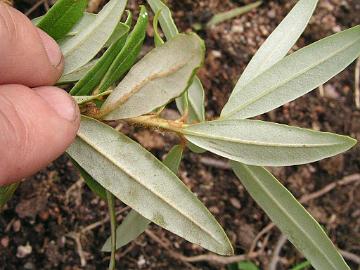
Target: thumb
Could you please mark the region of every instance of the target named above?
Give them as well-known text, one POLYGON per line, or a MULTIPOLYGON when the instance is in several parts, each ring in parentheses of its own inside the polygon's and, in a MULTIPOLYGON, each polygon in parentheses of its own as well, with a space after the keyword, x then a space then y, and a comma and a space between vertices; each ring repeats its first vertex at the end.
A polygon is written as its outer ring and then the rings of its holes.
POLYGON ((0 91, 0 185, 8 184, 16 181, 33 174, 61 155, 72 142, 74 140, 79 124, 80 119, 78 107, 73 100, 67 93, 60 89, 55 87, 41 87, 33 89, 20 85, 2 85, 0 91))

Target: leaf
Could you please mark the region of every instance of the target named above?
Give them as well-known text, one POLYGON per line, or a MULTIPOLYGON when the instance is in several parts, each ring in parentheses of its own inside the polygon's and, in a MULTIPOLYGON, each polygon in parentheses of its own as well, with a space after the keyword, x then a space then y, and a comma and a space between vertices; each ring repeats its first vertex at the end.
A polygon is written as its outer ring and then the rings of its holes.
POLYGON ((316 7, 318 0, 300 0, 270 35, 259 49, 251 60, 242 74, 233 91, 232 96, 234 95, 242 88, 260 74, 271 67, 285 56, 295 43, 302 33, 307 25, 316 7))
POLYGON ((83 116, 77 138, 67 151, 73 159, 106 189, 113 193, 116 197, 148 219, 162 227, 188 240, 214 252, 228 255, 233 253, 231 245, 223 230, 206 208, 168 168, 140 145, 129 138, 101 122, 83 116))
POLYGON ((177 98, 176 101, 177 106, 181 114, 185 114, 184 113, 187 107, 188 111, 188 123, 196 123, 201 122, 205 120, 205 110, 204 106, 205 96, 204 90, 200 80, 195 76, 193 81, 187 91, 188 95, 188 106, 184 104, 184 100, 180 98, 177 98))
POLYGON ((261 5, 262 1, 258 1, 244 6, 242 7, 235 8, 231 10, 224 12, 219 13, 213 16, 209 21, 206 26, 209 27, 211 27, 217 24, 221 23, 225 21, 244 14, 254 9, 260 5, 261 5))
POLYGON ((167 103, 172 99, 179 96, 187 87, 191 81, 197 68, 201 65, 204 58, 204 42, 195 34, 180 34, 161 46, 154 49, 145 56, 136 64, 132 68, 126 76, 107 99, 101 109, 100 116, 105 116, 104 119, 109 120, 121 119, 139 116, 148 113, 161 106, 167 103))
POLYGON ((287 166, 308 163, 338 154, 347 150, 355 144, 356 140, 345 136, 329 133, 316 131, 274 123, 254 120, 234 120, 231 119, 214 121, 188 126, 183 131, 187 139, 194 144, 202 148, 224 157, 251 165, 270 166, 287 166))
POLYGON ((154 38, 154 42, 156 47, 160 46, 160 45, 164 44, 164 42, 158 30, 158 20, 161 13, 161 10, 158 10, 155 15, 153 19, 154 38))
POLYGON ((179 32, 173 20, 170 9, 160 0, 147 0, 147 1, 154 13, 155 14, 161 10, 159 17, 160 24, 165 36, 167 40, 169 40, 176 36, 179 32))
MULTIPOLYGON (((88 71, 84 77, 79 80, 71 90, 70 93, 71 95, 82 96, 90 95, 93 91, 99 84, 108 70, 111 65, 116 57, 120 52, 124 46, 126 41, 126 37, 127 32, 125 30, 122 37, 121 35, 118 40, 109 47, 93 67, 88 71)), ((129 27, 125 25, 125 26, 129 32, 129 27)))
POLYGON ((13 195, 13 194, 17 188, 19 184, 20 183, 16 183, 12 184, 0 186, 0 211, 4 205, 10 200, 13 195))
MULTIPOLYGON (((134 210, 131 210, 122 223, 118 227, 116 233, 117 237, 116 242, 116 248, 118 249, 124 246, 129 243, 135 239, 146 230, 151 222, 138 213, 134 210)), ((171 149, 166 157, 163 162, 173 173, 177 174, 182 157, 183 149, 180 145, 176 145, 171 149)), ((102 248, 102 252, 111 252, 111 238, 109 237, 102 248)))
POLYGON ((148 14, 146 8, 143 6, 141 6, 140 14, 138 18, 137 22, 133 30, 128 37, 124 46, 121 51, 117 56, 104 76, 96 92, 103 92, 107 90, 129 70, 133 65, 137 57, 141 50, 146 34, 146 30, 148 22, 148 14))
POLYGON ((127 18, 125 22, 126 23, 119 23, 110 37, 107 41, 105 45, 105 47, 109 47, 119 39, 129 32, 130 28, 131 28, 132 22, 133 17, 131 11, 127 10, 126 9, 127 14, 127 18))
POLYGON ((229 101, 225 106, 221 114, 222 118, 249 118, 267 112, 299 97, 307 93, 322 84, 341 71, 360 55, 360 26, 356 26, 352 28, 338 33, 314 43, 288 56, 254 79, 248 84, 239 90, 229 101))
POLYGON ((91 101, 102 100, 103 97, 110 94, 112 91, 113 90, 109 90, 107 91, 106 91, 96 95, 86 96, 73 96, 74 99, 78 105, 81 105, 87 103, 91 101))
MULTIPOLYGON (((146 230, 151 222, 136 212, 136 211, 132 210, 126 217, 119 227, 117 227, 116 233, 117 237, 116 242, 116 248, 118 249, 124 246, 134 240, 146 230)), ((108 238, 103 246, 101 251, 106 252, 111 252, 111 238, 108 238)))
POLYGON ((87 0, 58 0, 44 16, 37 22, 37 26, 40 28, 56 40, 63 38, 74 26, 82 17, 84 12, 87 5, 87 0))
MULTIPOLYGON (((204 90, 200 80, 195 75, 193 82, 190 86, 188 90, 180 97, 176 99, 176 103, 177 107, 182 114, 188 111, 189 115, 189 123, 196 122, 201 122, 205 120, 204 97, 204 90)), ((161 11, 159 15, 159 19, 161 27, 164 33, 167 40, 174 38, 179 32, 173 20, 170 9, 160 0, 146 0, 155 14, 161 11)))
POLYGON ((249 166, 236 162, 230 162, 235 173, 250 194, 259 205, 295 246, 300 250, 316 269, 321 270, 349 270, 349 268, 321 227, 305 209, 292 195, 287 189, 282 186, 278 180, 262 167, 249 166))
POLYGON ((87 64, 78 69, 77 70, 65 75, 62 75, 58 82, 57 81, 57 85, 60 85, 74 82, 78 81, 88 73, 95 65, 98 61, 98 59, 91 61, 87 64))
POLYGON ((105 5, 105 6, 99 13, 93 23, 91 24, 77 35, 73 37, 60 42, 60 47, 65 58, 64 74, 68 74, 76 70, 87 63, 99 52, 111 35, 119 22, 127 2, 126 0, 112 0, 105 5))

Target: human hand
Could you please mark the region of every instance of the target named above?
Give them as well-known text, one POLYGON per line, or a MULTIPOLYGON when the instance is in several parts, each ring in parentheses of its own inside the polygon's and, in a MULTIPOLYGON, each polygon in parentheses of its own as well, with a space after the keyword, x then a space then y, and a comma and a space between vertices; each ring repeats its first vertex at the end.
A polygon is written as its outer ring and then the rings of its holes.
POLYGON ((52 86, 61 76, 64 64, 61 52, 55 41, 44 32, 33 25, 27 17, 18 11, 0 2, 0 185, 12 183, 33 174, 61 155, 71 143, 75 137, 80 120, 78 107, 70 96, 63 90, 52 86))

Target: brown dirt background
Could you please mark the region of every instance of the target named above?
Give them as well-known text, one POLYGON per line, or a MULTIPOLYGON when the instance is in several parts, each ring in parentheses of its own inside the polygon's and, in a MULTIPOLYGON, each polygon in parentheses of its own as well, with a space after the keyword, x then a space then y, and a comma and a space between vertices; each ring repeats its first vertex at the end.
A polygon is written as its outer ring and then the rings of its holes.
MULTIPOLYGON (((62 156, 36 175, 30 178, 20 186, 0 217, 0 269, 107 269, 108 255, 98 251, 109 234, 109 223, 100 222, 107 218, 106 203, 93 195, 80 179, 78 174, 67 158, 62 156), (81 266, 78 244, 69 236, 92 224, 100 225, 82 234, 80 240, 86 265, 81 266)), ((256 50, 297 1, 265 1, 259 8, 247 14, 209 29, 198 32, 206 42, 207 50, 205 66, 198 72, 206 90, 206 113, 209 120, 219 114, 239 76, 256 50)), ((234 247, 236 254, 247 254, 256 236, 270 221, 263 211, 259 208, 227 166, 226 161, 209 153, 198 155, 186 151, 179 175, 185 183, 206 205, 225 229, 234 247)), ((355 63, 325 84, 323 97, 317 90, 259 118, 304 127, 350 135, 360 140, 360 110, 355 108, 354 95, 354 77, 355 63)), ((360 182, 359 178, 351 184, 336 187, 319 198, 307 202, 305 206, 323 226, 334 243, 341 249, 351 253, 357 260, 360 255, 360 182)), ((162 247, 148 234, 144 234, 117 253, 118 269, 227 269, 226 266, 209 261, 190 263, 175 257, 179 254, 194 256, 208 252, 156 226, 152 225, 150 231, 158 237, 167 248, 162 247)), ((308 165, 271 169, 274 173, 289 190, 298 198, 317 191, 347 176, 353 177, 360 172, 360 147, 358 146, 341 155, 308 165)), ((317 10, 305 32, 299 40, 294 50, 334 33, 360 23, 360 0, 320 0, 317 10)), ((195 23, 204 23, 215 13, 243 5, 253 1, 207 0, 193 1, 189 0, 177 1, 168 1, 181 31, 189 31, 195 23)), ((173 135, 161 134, 139 128, 125 127, 127 132, 161 159, 178 139, 173 135)), ((268 268, 281 233, 275 228, 260 238, 255 247, 256 255, 250 259, 262 269, 268 268)), ((304 260, 288 241, 282 246, 277 270, 289 269, 295 264, 304 260)), ((25 13, 39 2, 32 0, 17 0, 14 5, 25 13)), ((44 1, 29 16, 34 17, 41 15, 49 3, 44 1)), ((136 10, 140 1, 129 0, 129 9, 136 10)), ((149 26, 147 46, 151 46, 153 30, 149 26)), ((349 259, 352 269, 358 269, 359 265, 349 259)), ((119 201, 116 208, 121 212, 124 206, 119 201)), ((171 116, 177 113, 170 108, 167 112, 171 116)), ((120 223, 123 213, 118 216, 120 223)))

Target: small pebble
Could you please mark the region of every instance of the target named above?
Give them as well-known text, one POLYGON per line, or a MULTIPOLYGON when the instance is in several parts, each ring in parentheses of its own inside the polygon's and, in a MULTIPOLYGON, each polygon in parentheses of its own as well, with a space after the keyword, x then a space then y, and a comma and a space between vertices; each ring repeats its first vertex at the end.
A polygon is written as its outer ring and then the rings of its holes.
POLYGON ((9 244, 9 237, 6 236, 4 237, 0 240, 1 245, 5 248, 7 248, 9 244))
POLYGON ((23 258, 27 256, 32 253, 32 245, 31 247, 29 243, 28 243, 24 246, 18 246, 16 256, 19 258, 23 258))

